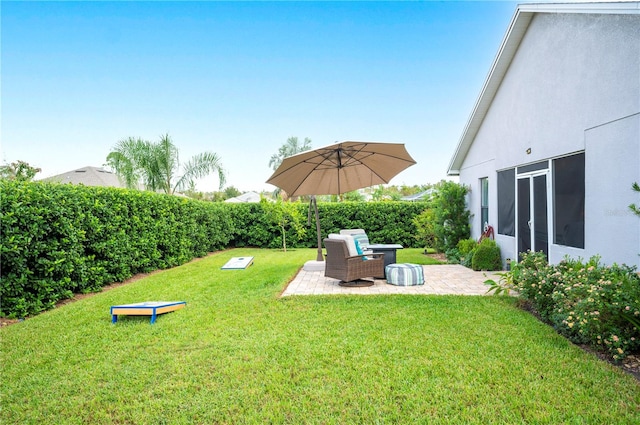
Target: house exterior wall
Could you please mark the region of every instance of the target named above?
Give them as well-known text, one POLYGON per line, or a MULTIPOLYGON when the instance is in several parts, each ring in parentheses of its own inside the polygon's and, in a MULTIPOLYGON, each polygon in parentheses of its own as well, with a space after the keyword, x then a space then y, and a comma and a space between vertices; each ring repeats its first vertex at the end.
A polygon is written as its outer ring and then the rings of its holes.
MULTIPOLYGON (((635 216, 628 207, 632 203, 640 204, 640 197, 631 190, 631 182, 640 182, 640 113, 632 116, 599 126, 585 131, 585 152, 586 157, 585 172, 586 183, 585 210, 588 214, 585 232, 585 245, 590 255, 598 253, 606 263, 623 263, 640 265, 640 217, 635 216)), ((554 258, 557 262, 563 258, 554 258)))
POLYGON ((585 249, 577 249, 552 244, 553 238, 550 231, 549 259, 553 262, 559 261, 567 254, 586 258, 596 254, 602 255, 604 261, 640 265, 640 220, 629 212, 628 205, 639 200, 631 190, 632 181, 640 181, 640 15, 572 14, 539 13, 534 16, 460 169, 460 182, 470 186, 469 207, 472 213, 472 236, 477 239, 481 233, 479 179, 485 177, 489 179, 489 218, 496 231, 496 240, 500 244, 503 258, 516 258, 516 238, 497 234, 497 206, 496 171, 554 158, 581 151, 585 151, 585 249))

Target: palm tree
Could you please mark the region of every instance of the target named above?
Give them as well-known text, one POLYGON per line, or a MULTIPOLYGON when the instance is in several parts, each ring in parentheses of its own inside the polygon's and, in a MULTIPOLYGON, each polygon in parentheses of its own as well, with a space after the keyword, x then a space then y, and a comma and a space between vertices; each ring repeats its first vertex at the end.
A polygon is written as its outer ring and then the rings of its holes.
POLYGON ((119 141, 107 157, 107 163, 124 182, 128 188, 137 188, 141 181, 147 190, 162 191, 168 194, 173 194, 178 190, 184 190, 193 185, 195 179, 202 178, 217 171, 221 189, 227 177, 217 154, 209 152, 200 153, 194 156, 181 167, 178 150, 169 136, 165 133, 156 144, 139 138, 130 137, 119 141), (182 167, 182 176, 178 174, 182 167))
POLYGON ((298 137, 291 137, 287 139, 287 142, 280 147, 277 154, 272 155, 269 162, 269 166, 275 171, 285 158, 311 149, 311 139, 305 138, 302 144, 298 141, 298 137))

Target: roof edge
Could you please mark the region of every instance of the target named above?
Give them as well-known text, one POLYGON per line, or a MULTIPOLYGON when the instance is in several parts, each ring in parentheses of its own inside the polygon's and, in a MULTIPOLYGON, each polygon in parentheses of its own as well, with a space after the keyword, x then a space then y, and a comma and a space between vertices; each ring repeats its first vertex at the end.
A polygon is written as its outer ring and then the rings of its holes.
POLYGON ((518 5, 518 9, 525 12, 548 13, 596 13, 603 14, 610 13, 615 14, 626 13, 640 13, 640 2, 636 1, 586 1, 588 2, 564 3, 526 3, 518 5))
POLYGON ((510 65, 534 15, 538 13, 586 13, 609 14, 640 14, 640 1, 619 1, 615 2, 552 3, 530 3, 518 5, 501 43, 482 88, 462 133, 455 151, 450 161, 447 172, 447 176, 458 176, 463 162, 510 65))

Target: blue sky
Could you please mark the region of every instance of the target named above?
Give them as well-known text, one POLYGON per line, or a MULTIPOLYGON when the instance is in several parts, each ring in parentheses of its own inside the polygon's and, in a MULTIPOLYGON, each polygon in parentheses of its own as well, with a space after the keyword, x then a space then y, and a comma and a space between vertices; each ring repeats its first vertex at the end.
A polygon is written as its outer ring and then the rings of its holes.
MULTIPOLYGON (((391 185, 434 183, 446 177, 447 167, 518 3, 514 2, 229 2, 1 2, 1 103, 2 163, 23 160, 42 169, 41 178, 89 165, 101 166, 118 140, 132 136, 154 141, 167 132, 179 148, 183 162, 196 153, 207 151, 217 152, 228 174, 228 183, 244 191, 274 189, 265 183, 271 174, 269 159, 289 137, 310 138, 315 148, 346 140, 366 140, 404 143, 417 163, 394 178, 391 185)), ((199 183, 200 190, 218 190, 216 176, 199 183)))

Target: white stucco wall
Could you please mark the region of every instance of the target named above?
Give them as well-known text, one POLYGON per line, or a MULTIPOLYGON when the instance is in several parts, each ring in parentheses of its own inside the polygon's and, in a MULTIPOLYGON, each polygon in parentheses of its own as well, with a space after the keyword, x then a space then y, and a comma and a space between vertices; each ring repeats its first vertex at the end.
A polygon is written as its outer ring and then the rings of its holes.
MULTIPOLYGON (((587 216, 585 220, 585 251, 590 255, 599 254, 606 263, 638 264, 640 249, 640 217, 635 216, 628 207, 632 202, 640 206, 640 196, 631 190, 632 182, 640 182, 640 113, 632 116, 589 129, 585 133, 586 160, 585 171, 587 192, 585 198, 585 209, 587 216)), ((560 248, 557 253, 562 253, 560 248)))
MULTIPOLYGON (((550 261, 557 262, 566 254, 585 257, 600 253, 606 262, 623 262, 640 265, 640 258, 632 252, 640 253, 640 219, 627 213, 628 204, 639 201, 630 189, 632 181, 640 181, 640 73, 640 15, 550 14, 542 13, 534 16, 460 170, 460 182, 469 185, 475 193, 470 196, 469 206, 473 215, 472 237, 480 235, 479 222, 480 204, 478 178, 489 177, 490 189, 489 218, 497 231, 496 171, 585 150, 586 165, 585 230, 585 249, 573 249, 550 244, 550 261)), ((515 237, 497 236, 504 257, 515 258, 515 237)))

